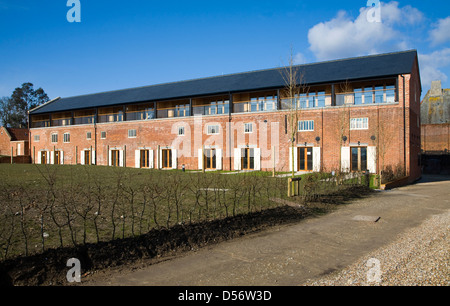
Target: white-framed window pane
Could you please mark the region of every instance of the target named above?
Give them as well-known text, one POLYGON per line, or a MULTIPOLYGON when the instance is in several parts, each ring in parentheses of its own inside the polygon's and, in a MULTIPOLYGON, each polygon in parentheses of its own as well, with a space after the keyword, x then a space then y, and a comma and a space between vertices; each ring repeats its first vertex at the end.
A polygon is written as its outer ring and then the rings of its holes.
POLYGON ((128 130, 128 136, 129 138, 133 138, 136 137, 137 133, 135 129, 132 129, 128 130))
POLYGON ((87 132, 86 135, 86 139, 89 140, 92 138, 91 132, 87 132))
POLYGON ((350 129, 355 130, 368 129, 368 118, 352 118, 350 122, 350 129))
POLYGON ((247 133, 252 133, 252 123, 245 123, 244 126, 244 132, 247 133))
POLYGON ((63 139, 64 143, 69 143, 70 141, 70 135, 69 133, 65 133, 63 136, 63 139))
POLYGON ((298 124, 298 131, 314 131, 314 121, 312 120, 307 120, 305 121, 299 121, 298 124))
POLYGON ((181 136, 185 135, 185 131, 184 127, 178 127, 178 135, 181 136))
POLYGON ((40 135, 35 135, 34 137, 34 141, 37 142, 41 141, 40 140, 40 135))
POLYGON ((218 134, 219 132, 219 126, 217 125, 211 125, 207 127, 207 130, 208 134, 218 134))
POLYGON ((58 135, 57 134, 53 134, 52 133, 51 138, 52 143, 57 143, 58 141, 58 135))
POLYGON ((106 132, 102 131, 104 132, 101 132, 101 139, 106 139, 106 132))

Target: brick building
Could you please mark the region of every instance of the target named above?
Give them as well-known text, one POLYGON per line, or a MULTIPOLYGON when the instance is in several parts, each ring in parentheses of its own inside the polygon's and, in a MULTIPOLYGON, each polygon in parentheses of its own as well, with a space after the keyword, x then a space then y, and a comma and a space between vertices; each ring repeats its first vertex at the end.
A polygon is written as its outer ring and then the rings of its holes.
POLYGON ((29 130, 27 129, 0 127, 0 155, 5 156, 25 156, 29 155, 29 130))
POLYGON ((449 153, 450 147, 450 89, 442 89, 441 81, 433 81, 431 88, 427 93, 421 103, 421 117, 422 149, 425 154, 445 154, 449 153))
POLYGON ((395 168, 401 167, 412 180, 420 177, 420 129, 419 125, 421 85, 416 50, 295 66, 305 84, 303 92, 291 98, 285 94, 285 83, 280 69, 270 69, 79 96, 52 100, 30 112, 31 155, 34 163, 78 164, 169 169, 174 168, 224 170, 263 170, 290 171, 293 165, 295 171, 370 170, 373 174, 388 166, 395 168), (295 123, 294 151, 290 134, 293 110, 298 114, 295 123))
POLYGON ((422 162, 425 173, 442 174, 450 174, 450 89, 442 89, 441 81, 433 81, 430 89, 424 98, 421 103, 421 134, 422 162))

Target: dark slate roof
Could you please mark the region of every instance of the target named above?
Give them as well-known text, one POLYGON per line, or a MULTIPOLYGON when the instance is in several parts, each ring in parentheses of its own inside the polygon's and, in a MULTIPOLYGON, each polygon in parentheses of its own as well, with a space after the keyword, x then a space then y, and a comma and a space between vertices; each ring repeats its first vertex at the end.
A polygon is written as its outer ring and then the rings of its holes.
MULTIPOLYGON (((285 86, 280 68, 248 72, 212 77, 176 82, 121 90, 57 99, 35 109, 30 112, 33 114, 38 114, 115 105, 140 102, 155 101, 193 97, 274 88, 281 88, 285 86)), ((297 66, 304 76, 304 82, 309 85, 350 80, 366 79, 411 73, 417 56, 417 50, 391 53, 308 64, 297 66)))

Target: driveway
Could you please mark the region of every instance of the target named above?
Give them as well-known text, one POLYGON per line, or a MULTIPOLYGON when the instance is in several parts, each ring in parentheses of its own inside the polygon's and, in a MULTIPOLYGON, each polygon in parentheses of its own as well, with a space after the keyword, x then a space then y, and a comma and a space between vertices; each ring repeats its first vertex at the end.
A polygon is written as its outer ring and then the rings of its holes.
POLYGON ((229 286, 247 286, 300 285, 311 279, 315 279, 346 267, 365 255, 393 241, 403 232, 419 225, 433 215, 442 214, 450 210, 450 176, 424 176, 422 180, 412 185, 387 191, 379 191, 368 198, 356 200, 324 216, 306 219, 296 224, 276 227, 259 233, 250 235, 187 253, 180 257, 137 269, 122 268, 98 273, 83 280, 84 285, 114 285, 119 286, 138 285, 229 286))

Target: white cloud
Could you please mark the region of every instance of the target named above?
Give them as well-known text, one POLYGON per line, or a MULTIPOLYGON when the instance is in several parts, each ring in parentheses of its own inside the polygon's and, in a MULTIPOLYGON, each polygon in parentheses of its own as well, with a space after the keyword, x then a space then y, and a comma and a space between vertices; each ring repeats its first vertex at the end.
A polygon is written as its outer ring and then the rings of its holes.
POLYGON ((307 59, 303 53, 297 53, 294 58, 294 64, 299 65, 304 64, 308 62, 307 59))
POLYGON ((418 10, 410 6, 399 8, 398 2, 393 1, 386 4, 382 3, 380 12, 381 22, 369 22, 367 17, 368 13, 371 8, 367 7, 361 8, 359 16, 355 19, 350 17, 347 12, 343 11, 338 12, 337 16, 329 21, 319 23, 310 29, 308 33, 308 38, 310 45, 310 49, 314 54, 318 60, 324 60, 355 56, 408 49, 409 46, 408 39, 398 28, 404 26, 408 26, 420 23, 424 18, 422 13, 418 10))
POLYGON ((446 48, 442 50, 435 51, 430 54, 419 54, 419 64, 421 72, 421 80, 424 88, 429 88, 431 82, 437 80, 441 80, 444 84, 448 79, 448 75, 441 71, 444 68, 450 66, 450 48, 446 48))
POLYGON ((450 41, 450 16, 444 19, 439 19, 436 25, 435 24, 435 28, 430 31, 430 38, 434 46, 450 41))

